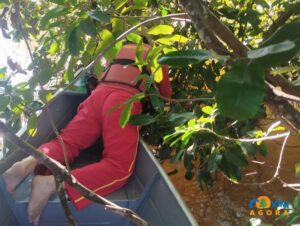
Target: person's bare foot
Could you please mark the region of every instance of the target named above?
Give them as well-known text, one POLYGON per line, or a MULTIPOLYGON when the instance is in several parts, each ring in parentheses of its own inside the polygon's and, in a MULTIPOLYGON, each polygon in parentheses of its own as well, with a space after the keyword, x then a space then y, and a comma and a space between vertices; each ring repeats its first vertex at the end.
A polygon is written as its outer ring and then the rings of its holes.
POLYGON ((7 191, 12 193, 22 180, 26 178, 34 169, 38 162, 38 161, 33 158, 34 157, 29 156, 21 161, 17 162, 10 168, 6 171, 4 172, 3 177, 6 187, 6 189, 7 191))
POLYGON ((56 190, 54 175, 49 175, 51 176, 35 176, 32 181, 32 188, 28 207, 27 212, 28 210, 28 217, 29 223, 33 223, 34 225, 38 225, 39 220, 43 210, 52 194, 54 194, 56 190))

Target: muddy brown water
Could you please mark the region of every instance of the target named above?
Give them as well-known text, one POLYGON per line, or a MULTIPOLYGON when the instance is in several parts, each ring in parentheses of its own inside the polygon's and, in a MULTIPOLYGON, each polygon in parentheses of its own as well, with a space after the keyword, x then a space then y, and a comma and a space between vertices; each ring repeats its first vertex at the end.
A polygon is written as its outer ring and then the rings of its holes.
MULTIPOLYGON (((166 172, 170 172, 177 168, 179 172, 170 176, 170 178, 179 192, 194 216, 198 222, 200 226, 246 226, 251 217, 249 203, 251 199, 256 198, 263 195, 267 196, 272 200, 282 200, 291 202, 297 193, 291 189, 283 186, 279 180, 275 180, 262 186, 257 185, 253 186, 237 185, 230 182, 221 175, 217 175, 215 186, 211 189, 200 192, 196 179, 188 181, 184 178, 184 167, 177 164, 172 164, 165 160, 162 164, 166 172)), ((276 169, 281 147, 282 139, 275 142, 270 140, 267 144, 269 151, 267 158, 261 157, 257 160, 264 164, 251 163, 245 170, 243 174, 249 174, 248 176, 244 176, 241 183, 254 183, 267 181, 272 178, 276 169)), ((282 162, 279 173, 280 178, 287 183, 300 183, 300 178, 295 178, 295 164, 300 162, 300 141, 297 135, 291 135, 287 143, 284 153, 282 162)), ((264 223, 270 223, 281 226, 286 225, 282 222, 273 223, 276 217, 274 212, 268 216, 265 212, 263 216, 259 216, 257 210, 255 210, 256 217, 263 219, 264 223)))

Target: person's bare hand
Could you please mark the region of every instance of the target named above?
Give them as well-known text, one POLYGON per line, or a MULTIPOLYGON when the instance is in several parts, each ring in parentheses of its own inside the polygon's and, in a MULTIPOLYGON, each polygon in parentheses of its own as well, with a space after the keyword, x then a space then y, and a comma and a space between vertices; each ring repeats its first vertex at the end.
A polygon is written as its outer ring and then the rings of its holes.
POLYGON ((36 160, 32 157, 27 157, 21 161, 17 162, 3 174, 3 178, 6 186, 6 190, 11 193, 13 193, 16 188, 20 183, 23 179, 24 179, 33 171, 35 166, 37 165, 38 161, 36 160))
POLYGON ((28 210, 28 217, 29 223, 33 223, 34 225, 38 225, 39 220, 43 210, 52 194, 54 194, 56 190, 54 175, 49 175, 51 176, 35 176, 32 181, 32 188, 28 207, 27 212, 28 210))

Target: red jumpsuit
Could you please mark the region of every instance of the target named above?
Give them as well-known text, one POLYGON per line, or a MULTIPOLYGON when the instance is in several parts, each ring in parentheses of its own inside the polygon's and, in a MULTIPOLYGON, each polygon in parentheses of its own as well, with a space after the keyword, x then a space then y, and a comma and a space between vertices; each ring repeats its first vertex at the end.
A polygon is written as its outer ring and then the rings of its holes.
MULTIPOLYGON (((102 159, 98 162, 71 171, 75 178, 81 183, 98 194, 104 196, 116 190, 124 185, 132 173, 136 156, 139 134, 139 127, 128 124, 123 128, 120 127, 119 120, 123 108, 119 108, 113 111, 110 111, 113 107, 123 102, 139 91, 129 86, 123 85, 117 83, 101 82, 88 98, 78 107, 78 111, 76 115, 66 127, 62 129, 60 135, 64 142, 67 156, 69 164, 78 156, 79 152, 90 146, 102 135, 104 146, 102 155, 102 159)), ((64 157, 61 145, 57 138, 40 146, 39 149, 46 154, 59 162, 64 163, 64 157)), ((119 76, 136 76, 141 73, 137 67, 120 65, 117 64, 112 66, 107 77, 116 79, 119 76)), ((81 196, 78 192, 65 182, 65 188, 70 199, 78 209, 82 208, 88 205, 90 201, 81 196)), ((169 81, 168 72, 167 67, 163 67, 163 80, 158 85, 161 94, 166 97, 170 97, 172 92, 169 81)), ((136 45, 132 44, 128 44, 123 47, 116 58, 135 59, 135 51, 136 45)), ((142 111, 140 102, 136 101, 132 109, 132 114, 138 114, 142 111)), ((148 48, 143 51, 144 59, 147 54, 148 48)), ((36 172, 38 174, 38 166, 36 172)))

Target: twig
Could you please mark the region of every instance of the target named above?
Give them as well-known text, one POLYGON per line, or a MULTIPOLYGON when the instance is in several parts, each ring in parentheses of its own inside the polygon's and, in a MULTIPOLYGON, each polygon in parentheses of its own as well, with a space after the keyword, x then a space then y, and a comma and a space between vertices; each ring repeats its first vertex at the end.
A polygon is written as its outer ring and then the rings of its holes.
POLYGON ((297 96, 290 94, 286 93, 283 91, 279 89, 278 89, 270 83, 267 81, 265 81, 265 85, 266 84, 271 88, 273 92, 276 96, 285 98, 286 99, 291 101, 300 102, 300 97, 298 96, 297 96))
POLYGON ((155 96, 159 97, 165 101, 172 103, 176 103, 189 102, 208 101, 213 101, 216 99, 213 97, 201 97, 197 98, 185 99, 184 98, 180 99, 169 98, 165 97, 158 93, 159 94, 148 94, 145 96, 155 96))
POLYGON ((61 180, 64 181, 77 190, 81 195, 94 202, 100 204, 104 206, 104 208, 127 218, 136 224, 142 226, 149 226, 150 224, 144 220, 130 209, 120 207, 112 202, 102 197, 91 191, 83 185, 77 181, 75 177, 71 175, 69 171, 61 164, 55 160, 49 157, 29 144, 18 137, 12 132, 10 131, 4 123, 0 121, 0 131, 6 139, 13 143, 17 146, 20 147, 22 151, 36 158, 39 162, 43 164, 52 171, 54 175, 59 175, 62 177, 61 180))
POLYGON ((66 193, 63 186, 63 182, 60 175, 58 174, 56 175, 54 175, 56 186, 57 193, 60 200, 60 202, 63 208, 65 216, 66 216, 68 223, 69 226, 77 226, 77 225, 68 206, 68 201, 66 197, 66 193))
POLYGON ((225 178, 226 178, 230 181, 236 184, 244 186, 262 186, 268 184, 272 182, 276 179, 281 180, 279 176, 279 171, 281 166, 283 155, 285 150, 285 146, 289 136, 290 136, 290 132, 285 132, 287 133, 279 134, 274 136, 270 136, 261 138, 249 139, 239 139, 240 141, 245 142, 255 142, 259 141, 270 140, 284 137, 284 141, 283 141, 279 156, 278 161, 276 168, 276 169, 273 175, 270 179, 263 182, 253 183, 245 183, 234 181, 233 181, 226 175, 222 172, 221 172, 225 178))
MULTIPOLYGON (((51 126, 55 134, 59 141, 62 148, 65 162, 66 167, 70 172, 70 168, 68 160, 66 153, 66 150, 64 142, 61 137, 58 130, 55 125, 53 118, 50 112, 47 103, 45 106, 45 111, 51 126)), ((13 0, 14 6, 16 12, 18 24, 20 30, 24 40, 32 62, 34 65, 34 60, 31 48, 28 41, 23 28, 20 14, 20 10, 19 5, 16 0, 13 0)), ((40 87, 42 95, 43 98, 46 99, 45 96, 45 90, 41 82, 40 83, 40 79, 38 79, 38 83, 40 87)))
POLYGON ((84 76, 86 72, 92 68, 107 52, 108 51, 117 43, 123 39, 129 34, 134 31, 143 26, 154 22, 159 20, 166 19, 171 19, 175 17, 187 16, 186 15, 186 13, 174 13, 176 14, 171 14, 164 16, 159 16, 151 18, 140 23, 134 26, 120 35, 111 43, 99 53, 93 61, 92 61, 86 66, 77 70, 74 75, 74 79, 65 87, 57 93, 57 97, 58 96, 71 87, 82 77, 84 76))

